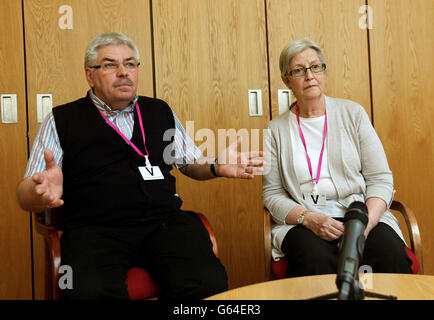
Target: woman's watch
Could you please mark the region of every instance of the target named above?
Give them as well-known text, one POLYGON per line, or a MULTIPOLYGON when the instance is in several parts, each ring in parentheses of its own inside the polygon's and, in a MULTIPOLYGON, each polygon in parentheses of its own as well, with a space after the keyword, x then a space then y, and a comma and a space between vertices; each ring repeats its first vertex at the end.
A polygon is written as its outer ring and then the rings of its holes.
POLYGON ((305 216, 309 211, 308 210, 304 210, 303 212, 302 210, 302 213, 298 215, 297 220, 297 224, 300 225, 303 223, 305 216))

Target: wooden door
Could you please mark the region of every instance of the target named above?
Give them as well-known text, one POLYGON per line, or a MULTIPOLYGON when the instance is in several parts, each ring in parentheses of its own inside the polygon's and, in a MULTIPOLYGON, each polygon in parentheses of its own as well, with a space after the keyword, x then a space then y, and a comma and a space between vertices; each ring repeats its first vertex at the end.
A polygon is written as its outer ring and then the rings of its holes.
MULTIPOLYGON (((119 31, 124 33, 136 43, 141 56, 139 94, 153 96, 150 12, 150 5, 148 0, 131 0, 124 2, 113 0, 69 0, 65 6, 65 0, 25 0, 24 5, 26 44, 28 106, 30 149, 33 144, 33 140, 40 125, 37 121, 36 106, 37 94, 52 94, 54 106, 62 104, 83 97, 88 89, 84 71, 84 58, 86 46, 94 36, 101 32, 114 31, 119 31)), ((34 239, 35 273, 35 295, 36 299, 44 298, 44 290, 43 263, 45 258, 42 239, 35 233, 34 239)))
POLYGON ((371 113, 369 67, 367 32, 366 28, 360 28, 360 22, 364 15, 359 13, 365 1, 352 0, 268 0, 267 5, 268 38, 269 52, 272 117, 279 116, 278 99, 278 89, 287 89, 281 79, 279 65, 279 57, 282 50, 287 43, 296 39, 310 38, 318 44, 322 50, 327 64, 326 92, 328 96, 352 100, 362 105, 370 116, 371 113))
MULTIPOLYGON (((24 56, 22 13, 21 1, 14 1, 0 0, 0 7, 0 95, 16 95, 17 103, 17 123, 3 123, 4 117, 0 120, 0 201, 1 205, 0 214, 0 299, 32 299, 31 239, 30 215, 19 208, 16 198, 16 187, 22 179, 27 159, 26 116, 26 102, 24 56)), ((3 105, 10 104, 6 102, 9 98, 4 97, 3 105)))
POLYGON ((434 171, 432 167, 434 160, 434 131, 432 123, 434 116, 434 83, 432 79, 434 72, 434 45, 433 36, 434 2, 430 0, 416 0, 411 2, 404 0, 387 1, 381 0, 369 0, 373 15, 373 29, 369 31, 372 67, 373 117, 375 127, 384 145, 394 177, 394 184, 396 191, 395 198, 408 204, 416 214, 422 238, 425 274, 434 274, 434 221, 432 213, 434 212, 433 191, 434 171))
MULTIPOLYGON (((233 129, 241 134, 247 132, 244 141, 253 140, 252 129, 262 130, 269 120, 269 113, 265 13, 264 0, 183 0, 179 1, 163 0, 153 0, 152 5, 153 9, 155 57, 156 96, 168 102, 199 147, 204 146, 207 142, 215 147, 214 153, 210 150, 204 150, 208 156, 218 155, 218 144, 224 144, 223 130, 233 129), (258 89, 262 91, 263 117, 249 117, 248 89, 258 89)), ((177 190, 184 202, 183 208, 202 212, 208 217, 215 230, 222 262, 227 269, 230 289, 264 280, 264 252, 262 204, 262 178, 258 177, 251 181, 231 180, 222 178, 204 182, 193 181, 177 173, 177 190)))

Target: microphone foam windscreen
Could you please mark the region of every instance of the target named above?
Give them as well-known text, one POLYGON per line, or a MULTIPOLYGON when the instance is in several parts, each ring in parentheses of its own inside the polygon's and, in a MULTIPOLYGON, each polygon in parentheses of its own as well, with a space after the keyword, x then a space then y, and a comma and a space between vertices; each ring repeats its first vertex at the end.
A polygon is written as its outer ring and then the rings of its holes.
POLYGON ((347 210, 344 218, 344 222, 354 219, 358 219, 359 220, 366 226, 368 222, 368 209, 365 203, 358 201, 354 201, 356 202, 351 203, 347 210))

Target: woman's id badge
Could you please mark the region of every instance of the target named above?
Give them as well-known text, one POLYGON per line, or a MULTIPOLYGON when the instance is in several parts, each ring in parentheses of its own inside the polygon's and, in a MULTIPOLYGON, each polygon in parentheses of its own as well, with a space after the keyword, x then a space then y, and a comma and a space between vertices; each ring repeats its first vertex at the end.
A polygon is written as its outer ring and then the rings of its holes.
POLYGON ((317 207, 326 207, 326 196, 325 194, 317 193, 304 193, 303 195, 303 199, 311 205, 317 207))

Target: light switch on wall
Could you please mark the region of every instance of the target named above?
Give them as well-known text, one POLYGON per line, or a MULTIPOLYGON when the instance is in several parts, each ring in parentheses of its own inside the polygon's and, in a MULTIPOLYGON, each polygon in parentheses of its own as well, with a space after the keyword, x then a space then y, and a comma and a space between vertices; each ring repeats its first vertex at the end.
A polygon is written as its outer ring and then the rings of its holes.
POLYGON ((261 116, 263 115, 262 104, 262 91, 260 90, 248 90, 249 94, 249 115, 252 116, 261 116))
POLYGON ((37 94, 37 118, 39 123, 42 123, 46 116, 51 112, 52 108, 52 95, 50 94, 37 94))
POLYGON ((1 113, 2 123, 9 124, 18 122, 17 115, 17 95, 15 94, 2 94, 0 100, 1 98, 1 113))
POLYGON ((280 115, 288 111, 291 104, 291 90, 287 89, 278 89, 278 97, 279 115, 280 115))

